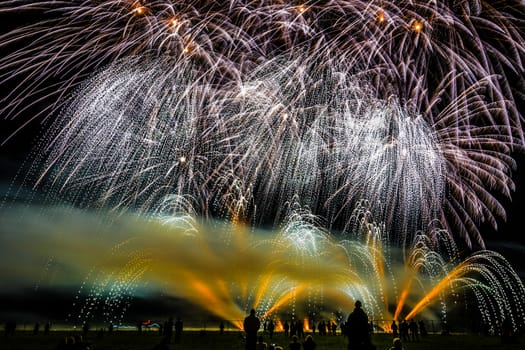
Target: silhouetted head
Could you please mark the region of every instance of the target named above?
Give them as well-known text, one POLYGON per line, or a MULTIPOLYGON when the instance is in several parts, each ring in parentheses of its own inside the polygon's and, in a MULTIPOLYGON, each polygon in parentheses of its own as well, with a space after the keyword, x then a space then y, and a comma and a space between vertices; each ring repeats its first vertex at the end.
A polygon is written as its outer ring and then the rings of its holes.
POLYGON ((362 304, 358 299, 355 303, 355 307, 357 308, 361 308, 362 304))
POLYGON ((393 341, 393 347, 396 349, 401 349, 402 347, 402 346, 400 338, 394 338, 393 341))
POLYGON ((250 315, 255 315, 255 309, 252 308, 250 311, 250 315))

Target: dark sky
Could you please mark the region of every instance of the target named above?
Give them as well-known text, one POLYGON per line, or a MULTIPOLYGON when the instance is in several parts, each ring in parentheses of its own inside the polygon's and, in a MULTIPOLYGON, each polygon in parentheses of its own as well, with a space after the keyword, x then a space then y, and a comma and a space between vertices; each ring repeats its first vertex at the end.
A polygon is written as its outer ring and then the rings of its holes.
MULTIPOLYGON (((513 178, 516 184, 516 190, 511 201, 504 201, 507 211, 507 221, 500 220, 498 231, 486 227, 482 233, 488 248, 501 253, 508 259, 520 275, 525 281, 525 262, 523 258, 525 251, 525 235, 523 228, 525 221, 525 155, 515 154, 518 163, 518 167, 514 174, 513 178)), ((39 104, 13 119, 6 119, 4 115, 0 116, 0 147, 0 196, 13 180, 24 162, 28 159, 41 131, 46 129, 42 119, 38 119, 19 129, 27 120, 33 117, 46 104, 39 104)), ((19 309, 33 309, 35 313, 45 314, 54 319, 61 319, 66 309, 57 310, 52 307, 46 307, 47 303, 42 304, 38 300, 47 300, 52 301, 58 305, 69 305, 71 294, 63 291, 47 290, 40 292, 36 295, 33 290, 27 290, 16 297, 0 294, 0 308, 5 313, 15 313, 19 309)), ((170 304, 171 308, 181 304, 179 300, 165 299, 159 304, 150 304, 148 300, 137 298, 134 302, 134 307, 137 317, 142 317, 144 310, 150 311, 156 308, 162 310, 168 307, 164 303, 170 304)), ((0 17, 0 32, 4 31, 12 25, 0 17)), ((9 92, 9 86, 3 86, 0 97, 9 92)), ((0 104, 0 108, 5 107, 5 101, 0 104)))

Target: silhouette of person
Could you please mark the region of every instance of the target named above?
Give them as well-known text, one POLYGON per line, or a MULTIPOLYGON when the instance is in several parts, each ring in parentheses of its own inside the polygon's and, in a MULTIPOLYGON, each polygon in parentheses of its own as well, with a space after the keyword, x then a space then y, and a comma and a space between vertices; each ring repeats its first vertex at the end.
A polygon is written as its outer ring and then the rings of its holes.
POLYGON ((51 326, 51 323, 49 322, 48 321, 45 325, 44 331, 44 335, 49 335, 50 330, 51 326))
POLYGON ((393 320, 391 326, 393 337, 396 338, 399 336, 398 329, 398 325, 397 325, 395 320, 393 320))
POLYGON ((220 334, 224 334, 224 330, 225 326, 223 321, 221 321, 219 325, 220 334))
POLYGON ((292 341, 289 345, 290 350, 301 350, 301 345, 298 341, 298 337, 295 335, 292 336, 292 341))
POLYGON ((165 324, 164 333, 164 334, 167 339, 167 343, 171 343, 172 333, 173 335, 173 325, 174 327, 173 319, 171 316, 165 324))
POLYGON ((409 326, 407 321, 405 320, 403 320, 400 325, 399 328, 400 334, 402 341, 408 341, 409 330, 409 326))
POLYGON ((290 335, 292 338, 295 334, 296 335, 297 330, 296 327, 296 322, 292 320, 290 323, 290 335))
POLYGON ((363 349, 368 349, 370 346, 370 338, 368 328, 368 318, 366 314, 362 309, 362 304, 358 299, 355 303, 355 307, 348 317, 347 324, 348 346, 348 350, 363 349))
POLYGON ((393 339, 393 346, 389 349, 392 350, 403 350, 402 343, 401 344, 401 339, 396 337, 396 338, 393 339))
POLYGON ((261 324, 260 320, 256 317, 254 309, 251 309, 249 315, 244 319, 243 326, 244 330, 246 334, 246 345, 245 350, 256 350, 257 333, 259 329, 261 324))
POLYGON ((300 319, 296 321, 296 326, 295 328, 297 336, 302 339, 303 337, 304 339, 304 329, 303 324, 300 319))
POLYGON ((174 326, 175 330, 175 343, 180 343, 183 329, 183 323, 181 319, 177 317, 177 321, 176 321, 174 326))
POLYGON ((414 319, 412 319, 409 323, 409 328, 412 340, 413 341, 417 341, 419 340, 418 331, 418 326, 414 319))
POLYGON ((423 336, 423 337, 428 335, 428 332, 427 332, 425 324, 423 320, 420 320, 419 323, 419 328, 421 336, 423 336))
POLYGON ((273 334, 275 329, 275 325, 273 321, 274 320, 270 320, 268 326, 268 330, 270 339, 273 339, 273 334))
POLYGON ((33 334, 36 335, 38 334, 40 326, 38 322, 36 322, 33 329, 33 334))
POLYGON ((322 320, 319 325, 319 331, 320 335, 326 335, 326 324, 324 320, 322 320))
POLYGON ((303 344, 303 350, 315 350, 316 348, 316 344, 313 339, 311 335, 308 335, 305 340, 303 344))
POLYGON ((289 331, 290 327, 287 320, 286 322, 285 320, 284 326, 283 324, 284 333, 285 337, 288 337, 289 335, 289 331))

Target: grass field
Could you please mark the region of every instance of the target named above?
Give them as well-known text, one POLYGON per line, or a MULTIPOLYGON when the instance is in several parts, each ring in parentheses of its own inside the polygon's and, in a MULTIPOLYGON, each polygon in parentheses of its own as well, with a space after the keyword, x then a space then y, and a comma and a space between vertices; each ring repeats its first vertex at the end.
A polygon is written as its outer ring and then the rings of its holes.
MULTIPOLYGON (((521 350, 525 348, 525 338, 521 336, 519 344, 502 344, 499 337, 493 337, 470 335, 454 335, 448 336, 430 335, 417 342, 404 342, 404 350, 440 350, 495 349, 521 350)), ((91 349, 102 350, 151 350, 162 338, 154 332, 145 332, 140 335, 131 331, 122 331, 106 334, 100 338, 94 332, 88 335, 87 340, 91 345, 91 349)), ((241 332, 226 332, 222 335, 215 331, 202 332, 193 331, 184 333, 180 344, 170 344, 170 349, 207 350, 213 349, 222 350, 244 350, 244 344, 241 332)), ((10 337, 1 336, 0 345, 0 350, 48 350, 55 349, 63 337, 75 333, 55 331, 47 335, 34 335, 30 332, 20 332, 10 337)), ((334 336, 317 336, 313 336, 317 344, 317 350, 346 350, 347 346, 346 338, 340 335, 334 336)), ((374 334, 373 341, 378 350, 387 350, 391 345, 392 337, 387 334, 374 334)), ((277 333, 272 342, 281 345, 284 349, 288 349, 289 339, 284 337, 283 333, 277 333)), ((269 342, 267 335, 264 341, 269 342)))

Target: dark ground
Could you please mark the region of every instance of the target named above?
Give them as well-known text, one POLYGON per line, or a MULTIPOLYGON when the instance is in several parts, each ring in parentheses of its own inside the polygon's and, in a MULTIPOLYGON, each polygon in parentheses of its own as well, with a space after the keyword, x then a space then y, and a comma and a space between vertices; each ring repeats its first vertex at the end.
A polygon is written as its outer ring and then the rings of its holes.
MULTIPOLYGON (((502 344, 500 338, 495 336, 459 335, 442 336, 438 335, 430 335, 417 342, 407 342, 403 344, 404 350, 444 350, 490 349, 521 350, 525 349, 525 336, 520 336, 518 344, 502 344)), ((180 344, 171 343, 168 349, 206 350, 210 349, 225 350, 244 350, 243 333, 239 331, 226 332, 222 335, 214 331, 184 331, 180 344)), ((87 342, 91 344, 91 349, 102 350, 151 350, 162 338, 154 331, 144 332, 140 335, 133 331, 121 331, 111 334, 105 333, 100 339, 94 331, 87 335, 87 342)), ((30 332, 17 332, 13 337, 6 337, 2 334, 0 338, 0 350, 47 350, 56 349, 60 341, 66 336, 74 335, 76 333, 56 331, 46 335, 41 334, 35 335, 30 332)), ((315 335, 314 339, 317 344, 317 350, 347 350, 347 339, 341 335, 333 336, 321 336, 315 335)), ((390 334, 373 334, 373 342, 378 350, 386 350, 390 348, 392 339, 390 334)), ((273 342, 287 350, 289 341, 282 333, 277 333, 274 337, 273 342)), ((264 341, 269 342, 267 334, 264 341)))

